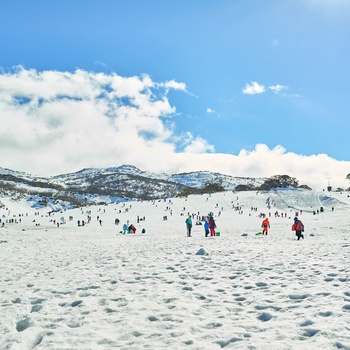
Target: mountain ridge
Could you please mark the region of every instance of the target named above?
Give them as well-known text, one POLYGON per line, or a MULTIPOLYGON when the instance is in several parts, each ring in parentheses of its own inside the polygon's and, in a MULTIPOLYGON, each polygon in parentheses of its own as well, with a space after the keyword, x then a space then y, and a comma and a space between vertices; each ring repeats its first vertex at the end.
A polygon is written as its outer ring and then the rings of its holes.
POLYGON ((123 165, 118 167, 98 168, 85 168, 76 172, 46 177, 33 175, 4 168, 0 168, 0 195, 21 198, 28 198, 38 205, 56 207, 74 207, 93 204, 133 200, 150 200, 183 196, 191 194, 225 191, 265 189, 267 182, 271 185, 285 187, 289 186, 298 187, 298 181, 285 175, 267 178, 236 177, 215 172, 205 171, 197 171, 174 174, 156 173, 142 170, 132 165, 123 165))

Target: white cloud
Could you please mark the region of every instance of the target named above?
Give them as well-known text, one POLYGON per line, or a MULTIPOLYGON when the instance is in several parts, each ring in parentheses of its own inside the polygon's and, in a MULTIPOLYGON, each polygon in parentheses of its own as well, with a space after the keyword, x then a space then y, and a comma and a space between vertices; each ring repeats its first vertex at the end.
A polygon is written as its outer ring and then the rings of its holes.
MULTIPOLYGON (((41 72, 19 68, 17 72, 0 75, 0 114, 1 118, 0 145, 2 152, 1 166, 24 170, 40 175, 60 173, 87 166, 104 166, 121 162, 135 162, 140 158, 149 157, 155 151, 172 150, 175 145, 171 144, 172 129, 162 121, 160 117, 173 114, 176 110, 169 102, 165 94, 158 95, 158 86, 148 76, 136 77, 122 77, 115 74, 108 75, 77 70, 73 73, 50 71, 41 72)), ((173 81, 165 86, 180 89, 186 87, 173 81)))
POLYGON ((214 152, 214 146, 209 144, 208 143, 207 141, 200 137, 194 138, 196 139, 191 138, 190 143, 185 147, 184 152, 187 153, 192 153, 199 154, 207 152, 214 152))
MULTIPOLYGON (((248 94, 252 95, 257 94, 261 94, 266 92, 266 90, 265 86, 256 82, 252 82, 251 84, 246 84, 245 88, 242 90, 243 94, 248 94)), ((289 86, 277 84, 275 85, 271 85, 267 88, 276 94, 282 93, 280 92, 289 88, 289 86)), ((287 97, 302 97, 299 95, 293 94, 289 94, 283 93, 282 96, 287 97)))
POLYGON ((278 93, 283 90, 288 89, 288 86, 285 86, 278 84, 270 86, 269 85, 269 89, 273 91, 273 92, 277 94, 278 93))
POLYGON ((215 113, 215 110, 211 109, 212 108, 207 108, 207 113, 215 113))
POLYGON ((177 82, 177 81, 172 80, 170 81, 166 81, 168 82, 158 84, 159 86, 163 86, 167 88, 177 90, 186 91, 186 84, 181 82, 177 82))
POLYGON ((190 132, 180 135, 174 133, 175 125, 162 117, 176 114, 176 108, 171 105, 164 90, 172 87, 185 91, 186 85, 174 81, 165 83, 156 83, 147 75, 139 77, 123 77, 113 74, 94 73, 78 70, 72 73, 52 71, 39 72, 20 68, 16 72, 0 74, 0 166, 39 175, 55 175, 78 170, 87 167, 105 167, 132 164, 144 170, 173 173, 198 170, 207 170, 238 176, 264 177, 279 174, 285 174, 295 177, 302 183, 317 187, 326 185, 326 178, 331 177, 333 186, 348 186, 345 176, 349 173, 350 162, 337 161, 323 154, 306 156, 289 153, 281 146, 270 149, 265 145, 257 145, 253 151, 243 150, 237 155, 215 153, 215 147, 199 136, 195 137, 190 132))
POLYGON ((265 91, 265 86, 260 84, 256 82, 252 82, 251 84, 246 84, 246 85, 242 92, 244 93, 242 94, 249 94, 251 95, 264 93, 265 91))
POLYGON ((94 63, 99 66, 101 66, 105 68, 108 68, 108 65, 102 61, 98 60, 97 59, 94 63))

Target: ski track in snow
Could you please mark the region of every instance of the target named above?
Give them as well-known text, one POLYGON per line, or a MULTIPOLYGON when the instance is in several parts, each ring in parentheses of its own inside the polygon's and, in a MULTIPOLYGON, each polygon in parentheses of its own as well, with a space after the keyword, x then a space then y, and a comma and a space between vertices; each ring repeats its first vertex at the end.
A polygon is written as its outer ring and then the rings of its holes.
MULTIPOLYGON (((49 221, 53 217, 28 215, 20 224, 9 224, 0 230, 0 251, 2 265, 0 275, 0 349, 223 349, 350 349, 350 278, 349 255, 350 246, 348 223, 350 199, 344 194, 337 194, 342 203, 331 200, 325 206, 325 212, 314 216, 309 212, 318 206, 319 195, 310 194, 310 198, 301 200, 301 194, 297 192, 283 193, 283 198, 291 207, 301 209, 298 204, 309 205, 300 216, 306 227, 305 239, 297 242, 291 228, 296 209, 284 208, 266 208, 266 198, 274 198, 273 193, 227 193, 172 199, 172 205, 167 201, 122 203, 88 208, 92 213, 92 222, 84 227, 76 227, 76 221, 85 217, 79 209, 55 214, 54 218, 73 216, 74 220, 58 227, 49 221), (187 212, 205 214, 213 211, 221 236, 205 238, 203 226, 193 226, 193 237, 187 237, 184 222, 187 212), (262 219, 257 214, 271 211, 271 228, 268 236, 254 236, 260 229, 262 219), (135 235, 120 235, 121 226, 128 218, 138 228, 135 235), (272 216, 276 210, 288 213, 288 218, 272 216), (232 207, 239 202, 244 214, 239 214, 232 207), (136 224, 136 215, 147 219, 136 224), (119 226, 114 225, 115 216, 121 219, 119 226), (101 227, 98 223, 97 215, 104 221, 101 227), (148 230, 144 235, 140 234, 142 226, 148 230), (33 219, 40 222, 40 226, 34 226, 33 219), (252 206, 258 208, 257 212, 249 210, 252 206), (334 212, 329 208, 337 203, 334 212), (195 254, 203 247, 202 255, 195 254), (173 210, 172 216, 166 206, 173 210), (165 214, 169 220, 162 221, 165 214), (222 215, 217 215, 223 206, 222 215)), ((11 208, 11 201, 4 202, 11 208)))

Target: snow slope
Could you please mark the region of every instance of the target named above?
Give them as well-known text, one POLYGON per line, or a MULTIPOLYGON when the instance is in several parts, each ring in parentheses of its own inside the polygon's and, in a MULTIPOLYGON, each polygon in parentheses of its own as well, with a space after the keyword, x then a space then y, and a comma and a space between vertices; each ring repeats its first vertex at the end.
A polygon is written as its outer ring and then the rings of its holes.
POLYGON ((5 206, 0 211, 2 221, 13 219, 14 223, 7 223, 0 230, 0 250, 2 266, 0 273, 0 349, 254 349, 350 349, 349 321, 350 317, 349 218, 350 199, 347 193, 331 193, 297 190, 279 190, 265 193, 245 192, 237 193, 229 192, 156 201, 121 203, 68 210, 48 215, 46 209, 33 210, 24 202, 14 202, 7 198, 0 199, 5 206), (193 225, 193 237, 186 237, 184 220, 187 213, 206 215, 209 211, 214 213, 220 237, 204 237, 203 225, 193 225), (305 239, 297 242, 291 228, 295 212, 302 210, 300 217, 305 225, 305 239), (261 228, 261 213, 270 214, 271 229, 268 236, 255 236, 261 228), (128 221, 137 227, 136 234, 121 235, 121 225, 128 221), (83 227, 77 227, 77 220, 86 220, 91 211, 92 221, 83 227), (312 211, 322 206, 325 212, 313 215, 312 211), (62 219, 66 222, 58 227, 56 223, 62 219), (146 234, 141 234, 141 228, 146 228, 146 234), (115 217, 121 222, 115 226, 115 217))

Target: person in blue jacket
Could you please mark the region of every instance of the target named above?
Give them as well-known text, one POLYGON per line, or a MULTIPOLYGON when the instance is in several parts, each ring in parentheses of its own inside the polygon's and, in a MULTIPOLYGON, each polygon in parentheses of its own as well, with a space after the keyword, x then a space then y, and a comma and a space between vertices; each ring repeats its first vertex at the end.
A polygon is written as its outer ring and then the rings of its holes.
POLYGON ((123 234, 126 234, 128 230, 128 225, 124 224, 123 227, 123 234))
POLYGON ((209 225, 208 220, 205 220, 204 227, 205 232, 205 236, 206 238, 209 234, 209 225))

